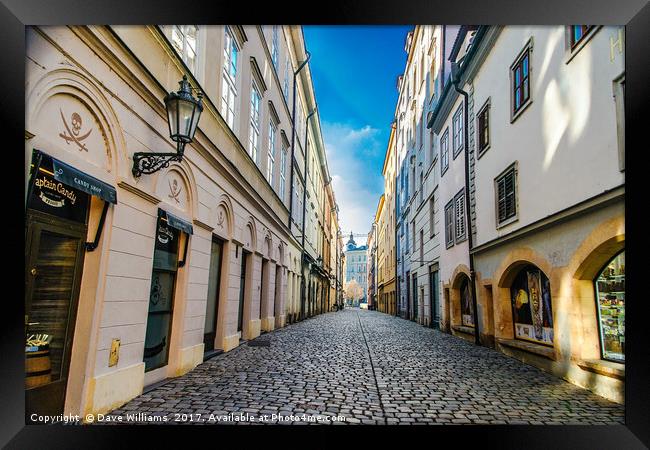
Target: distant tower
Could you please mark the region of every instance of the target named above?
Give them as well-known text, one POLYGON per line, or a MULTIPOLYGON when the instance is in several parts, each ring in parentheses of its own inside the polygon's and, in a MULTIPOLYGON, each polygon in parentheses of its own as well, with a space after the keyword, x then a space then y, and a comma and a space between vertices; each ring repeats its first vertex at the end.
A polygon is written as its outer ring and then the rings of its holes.
POLYGON ((351 230, 349 241, 348 241, 346 246, 348 250, 353 250, 355 247, 356 249, 356 243, 353 238, 353 233, 351 230))

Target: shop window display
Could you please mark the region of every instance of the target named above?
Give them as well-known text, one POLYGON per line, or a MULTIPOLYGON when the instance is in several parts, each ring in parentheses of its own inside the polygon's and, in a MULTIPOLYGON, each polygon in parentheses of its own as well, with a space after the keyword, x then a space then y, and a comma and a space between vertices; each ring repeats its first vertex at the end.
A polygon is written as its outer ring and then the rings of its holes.
POLYGON ((553 345, 553 322, 550 283, 545 274, 535 266, 529 265, 520 270, 511 287, 511 297, 516 338, 527 340, 547 345, 553 345))
POLYGON ((621 362, 625 362, 625 252, 623 251, 610 261, 599 274, 595 281, 595 285, 602 354, 603 359, 621 362))
POLYGON ((462 282, 460 290, 461 298, 461 315, 462 325, 465 326, 474 327, 474 320, 473 301, 471 291, 469 284, 469 279, 465 276, 462 282))

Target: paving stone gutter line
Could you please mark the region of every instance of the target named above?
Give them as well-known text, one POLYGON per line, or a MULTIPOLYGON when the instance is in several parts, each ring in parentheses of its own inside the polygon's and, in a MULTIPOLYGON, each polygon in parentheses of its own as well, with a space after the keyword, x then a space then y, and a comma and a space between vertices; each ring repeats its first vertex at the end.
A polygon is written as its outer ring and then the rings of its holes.
POLYGON ((383 403, 381 393, 379 387, 372 356, 372 353, 366 338, 359 311, 356 311, 357 317, 362 336, 368 352, 370 363, 377 392, 383 419, 385 425, 387 424, 387 420, 386 413, 383 403))

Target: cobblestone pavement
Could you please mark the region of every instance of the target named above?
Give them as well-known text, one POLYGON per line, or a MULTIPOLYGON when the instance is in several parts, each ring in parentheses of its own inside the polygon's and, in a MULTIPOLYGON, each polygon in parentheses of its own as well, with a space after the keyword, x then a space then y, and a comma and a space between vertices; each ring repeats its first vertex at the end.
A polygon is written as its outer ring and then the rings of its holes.
POLYGON ((226 423, 231 424, 269 423, 290 424, 340 424, 347 423, 380 424, 607 424, 624 423, 624 407, 488 348, 476 346, 459 338, 375 311, 347 309, 318 316, 260 336, 257 340, 270 340, 270 347, 253 347, 245 344, 205 362, 192 371, 134 399, 110 414, 121 416, 125 422, 133 423, 133 413, 140 422, 198 424, 226 423), (337 416, 345 416, 345 421, 338 420, 337 416))

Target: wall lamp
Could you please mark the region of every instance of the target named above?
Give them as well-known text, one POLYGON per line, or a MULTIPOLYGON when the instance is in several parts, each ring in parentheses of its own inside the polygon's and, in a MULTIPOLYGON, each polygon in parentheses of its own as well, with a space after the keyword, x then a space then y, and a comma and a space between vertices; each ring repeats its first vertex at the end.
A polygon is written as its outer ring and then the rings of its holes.
POLYGON ((191 92, 192 88, 189 83, 185 74, 180 82, 180 89, 176 92, 171 92, 165 96, 164 101, 167 112, 170 137, 177 145, 177 153, 160 153, 138 152, 134 153, 132 173, 136 178, 144 174, 151 174, 163 168, 168 167, 171 162, 182 160, 185 144, 192 142, 203 108, 202 93, 198 91, 197 100, 193 97, 191 92))

